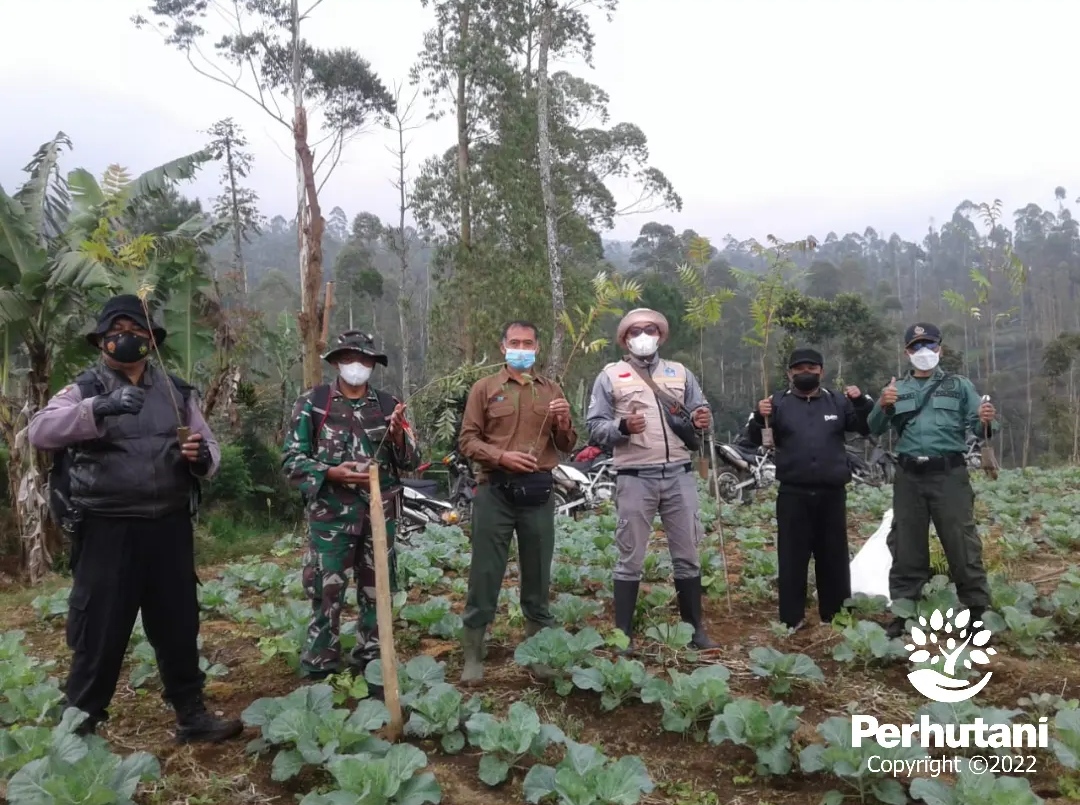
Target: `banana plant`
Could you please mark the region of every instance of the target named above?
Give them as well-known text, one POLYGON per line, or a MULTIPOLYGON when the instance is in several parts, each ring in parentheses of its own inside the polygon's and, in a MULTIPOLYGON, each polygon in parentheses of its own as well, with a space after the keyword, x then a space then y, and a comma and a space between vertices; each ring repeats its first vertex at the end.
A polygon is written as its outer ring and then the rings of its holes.
MULTIPOLYGON (((91 358, 83 334, 92 320, 91 306, 119 286, 121 276, 100 260, 91 244, 103 220, 119 220, 138 203, 169 186, 174 181, 190 178, 209 155, 202 151, 155 168, 118 187, 98 185, 86 170, 76 170, 62 178, 58 164, 64 151, 71 148, 70 139, 62 132, 41 146, 25 169, 27 180, 13 195, 0 186, 0 327, 4 334, 3 394, 0 398, 0 434, 9 445, 9 489, 22 539, 22 566, 31 581, 37 582, 51 566, 51 556, 60 544, 55 528, 48 519, 44 485, 51 458, 30 448, 25 429, 34 413, 43 407, 51 394, 70 379, 77 364, 91 358)), ((127 260, 140 251, 163 256, 183 242, 192 242, 193 230, 184 226, 183 231, 155 239, 151 247, 143 237, 134 235, 122 244, 127 260)))

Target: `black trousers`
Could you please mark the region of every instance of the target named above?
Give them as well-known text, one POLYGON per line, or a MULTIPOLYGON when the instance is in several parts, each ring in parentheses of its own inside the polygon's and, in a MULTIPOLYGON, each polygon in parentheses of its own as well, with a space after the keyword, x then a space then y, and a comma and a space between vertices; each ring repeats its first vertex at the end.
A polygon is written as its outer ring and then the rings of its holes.
POLYGON ((781 485, 777 497, 779 613, 780 620, 790 628, 795 626, 804 618, 807 589, 807 577, 810 559, 814 558, 819 611, 822 622, 829 622, 843 607, 844 601, 851 596, 850 561, 848 549, 845 487, 794 487, 781 485))
POLYGON ((73 656, 66 687, 67 704, 88 713, 94 720, 106 720, 108 706, 114 694, 136 617, 141 608, 144 631, 155 652, 167 702, 177 707, 200 695, 206 678, 199 667, 198 647, 199 617, 192 522, 187 510, 158 519, 115 518, 87 515, 78 528, 80 548, 70 597, 66 637, 73 656))

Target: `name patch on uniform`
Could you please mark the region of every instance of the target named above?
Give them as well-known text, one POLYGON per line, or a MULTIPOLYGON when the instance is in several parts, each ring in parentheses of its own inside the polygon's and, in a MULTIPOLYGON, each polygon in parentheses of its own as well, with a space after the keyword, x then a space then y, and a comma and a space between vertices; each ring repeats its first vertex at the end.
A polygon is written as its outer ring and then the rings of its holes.
POLYGON ((677 373, 672 367, 666 367, 664 372, 665 376, 671 377, 675 377, 677 373))
POLYGON ((827 421, 834 421, 838 419, 838 416, 834 414, 828 414, 824 415, 824 420, 827 421))
POLYGON ((938 398, 952 398, 959 399, 963 396, 961 392, 955 391, 943 391, 939 390, 934 393, 933 397, 938 398))

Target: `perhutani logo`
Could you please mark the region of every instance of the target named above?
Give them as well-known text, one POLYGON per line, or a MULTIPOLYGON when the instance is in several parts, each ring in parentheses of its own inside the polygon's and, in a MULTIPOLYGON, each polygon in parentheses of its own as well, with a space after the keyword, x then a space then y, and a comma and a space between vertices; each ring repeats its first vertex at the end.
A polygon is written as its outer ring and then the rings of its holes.
POLYGON ((911 642, 904 647, 910 653, 909 661, 916 664, 930 663, 930 667, 919 668, 908 674, 908 678, 915 689, 932 701, 952 704, 968 700, 978 694, 990 680, 992 672, 985 673, 975 683, 957 672, 960 665, 966 670, 973 670, 973 664, 986 665, 997 650, 987 645, 991 637, 991 631, 985 628, 982 621, 971 622, 971 611, 965 608, 955 612, 950 608, 944 613, 936 609, 928 620, 923 616, 919 616, 918 625, 911 628, 911 642))

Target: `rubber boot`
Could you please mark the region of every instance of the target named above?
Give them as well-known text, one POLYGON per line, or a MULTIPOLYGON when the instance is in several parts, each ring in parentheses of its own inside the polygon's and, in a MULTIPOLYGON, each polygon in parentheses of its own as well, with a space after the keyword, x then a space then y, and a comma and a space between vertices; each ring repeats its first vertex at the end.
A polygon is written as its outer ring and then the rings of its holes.
POLYGON ((681 619, 692 626, 694 630, 691 644, 695 649, 704 650, 717 648, 718 644, 711 640, 705 632, 701 622, 702 602, 702 591, 701 576, 683 579, 676 579, 675 583, 681 619))
POLYGON ((530 620, 526 620, 525 625, 525 634, 526 638, 531 638, 547 627, 544 625, 530 620))
POLYGON ((632 637, 634 617, 640 584, 641 581, 614 580, 613 590, 614 594, 615 627, 623 632, 632 641, 625 650, 620 650, 616 653, 625 657, 633 654, 632 637))
POLYGON ((217 743, 232 739, 240 735, 244 728, 240 720, 219 719, 210 713, 206 708, 201 695, 176 706, 177 722, 176 742, 181 743, 190 743, 194 742, 217 743))
POLYGON ((886 629, 886 634, 889 639, 897 639, 903 636, 906 630, 906 619, 901 617, 895 617, 889 624, 886 629))
POLYGON ((469 686, 479 684, 483 678, 483 646, 486 629, 467 629, 463 630, 461 640, 464 658, 464 663, 460 683, 469 686))

